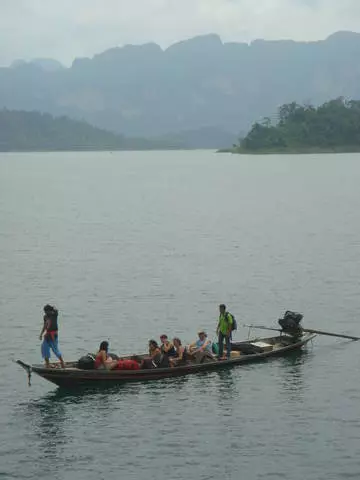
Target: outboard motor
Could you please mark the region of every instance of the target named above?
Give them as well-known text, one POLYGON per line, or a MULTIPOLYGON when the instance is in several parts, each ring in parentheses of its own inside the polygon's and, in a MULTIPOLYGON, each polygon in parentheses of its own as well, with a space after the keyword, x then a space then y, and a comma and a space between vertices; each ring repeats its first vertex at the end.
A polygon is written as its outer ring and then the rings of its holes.
POLYGON ((277 321, 281 327, 283 332, 293 336, 298 337, 302 335, 302 329, 300 323, 303 318, 302 314, 290 311, 286 311, 283 317, 277 321))

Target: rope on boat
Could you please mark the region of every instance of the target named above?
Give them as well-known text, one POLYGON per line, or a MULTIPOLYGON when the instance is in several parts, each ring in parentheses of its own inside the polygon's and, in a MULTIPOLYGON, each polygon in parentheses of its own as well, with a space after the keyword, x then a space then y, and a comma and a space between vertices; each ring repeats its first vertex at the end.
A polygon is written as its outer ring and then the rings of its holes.
POLYGON ((32 371, 31 366, 27 371, 28 383, 28 387, 31 387, 31 375, 32 371))
POLYGON ((28 380, 28 385, 30 388, 31 384, 31 380, 32 368, 31 366, 26 364, 20 360, 16 360, 16 363, 20 365, 26 371, 28 380))

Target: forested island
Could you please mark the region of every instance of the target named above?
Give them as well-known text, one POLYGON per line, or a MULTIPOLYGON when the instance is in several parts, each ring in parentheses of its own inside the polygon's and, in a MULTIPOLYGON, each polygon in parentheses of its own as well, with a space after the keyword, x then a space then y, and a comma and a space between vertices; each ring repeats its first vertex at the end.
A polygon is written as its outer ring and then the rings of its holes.
POLYGON ((279 108, 275 125, 270 118, 266 118, 260 123, 254 123, 248 134, 229 150, 234 153, 322 153, 331 152, 360 152, 360 101, 337 98, 317 107, 310 105, 300 105, 295 102, 285 104, 279 108))
POLYGON ((157 141, 148 139, 127 137, 95 127, 83 121, 72 120, 66 116, 54 117, 47 113, 20 111, 11 111, 3 108, 0 112, 0 151, 4 152, 19 151, 75 151, 120 150, 142 150, 166 148, 170 148, 170 146, 157 141))

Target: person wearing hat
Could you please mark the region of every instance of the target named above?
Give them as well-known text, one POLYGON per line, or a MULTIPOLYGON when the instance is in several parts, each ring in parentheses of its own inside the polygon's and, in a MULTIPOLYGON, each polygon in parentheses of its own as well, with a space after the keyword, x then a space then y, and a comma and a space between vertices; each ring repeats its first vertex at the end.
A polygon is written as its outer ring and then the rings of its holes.
POLYGON ((198 332, 198 336, 199 338, 189 346, 191 353, 202 352, 208 352, 212 355, 212 343, 207 337, 207 333, 203 330, 199 330, 198 332))

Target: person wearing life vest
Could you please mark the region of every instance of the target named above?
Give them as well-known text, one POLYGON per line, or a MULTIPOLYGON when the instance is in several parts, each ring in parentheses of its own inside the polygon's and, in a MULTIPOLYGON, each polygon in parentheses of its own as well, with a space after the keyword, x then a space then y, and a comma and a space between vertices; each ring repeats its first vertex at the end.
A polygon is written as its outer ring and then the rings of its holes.
POLYGON ((218 345, 219 349, 218 358, 222 359, 223 355, 224 343, 225 340, 226 346, 226 351, 227 359, 230 359, 231 349, 231 335, 233 322, 233 318, 231 314, 226 311, 226 307, 223 303, 219 307, 219 311, 220 313, 216 332, 218 336, 218 345))
POLYGON ((58 345, 58 310, 54 307, 48 304, 44 306, 43 327, 41 331, 39 339, 42 340, 41 350, 42 356, 45 362, 46 367, 50 367, 50 362, 49 362, 51 350, 52 350, 54 354, 59 360, 62 368, 66 368, 65 367, 64 361, 58 345))

